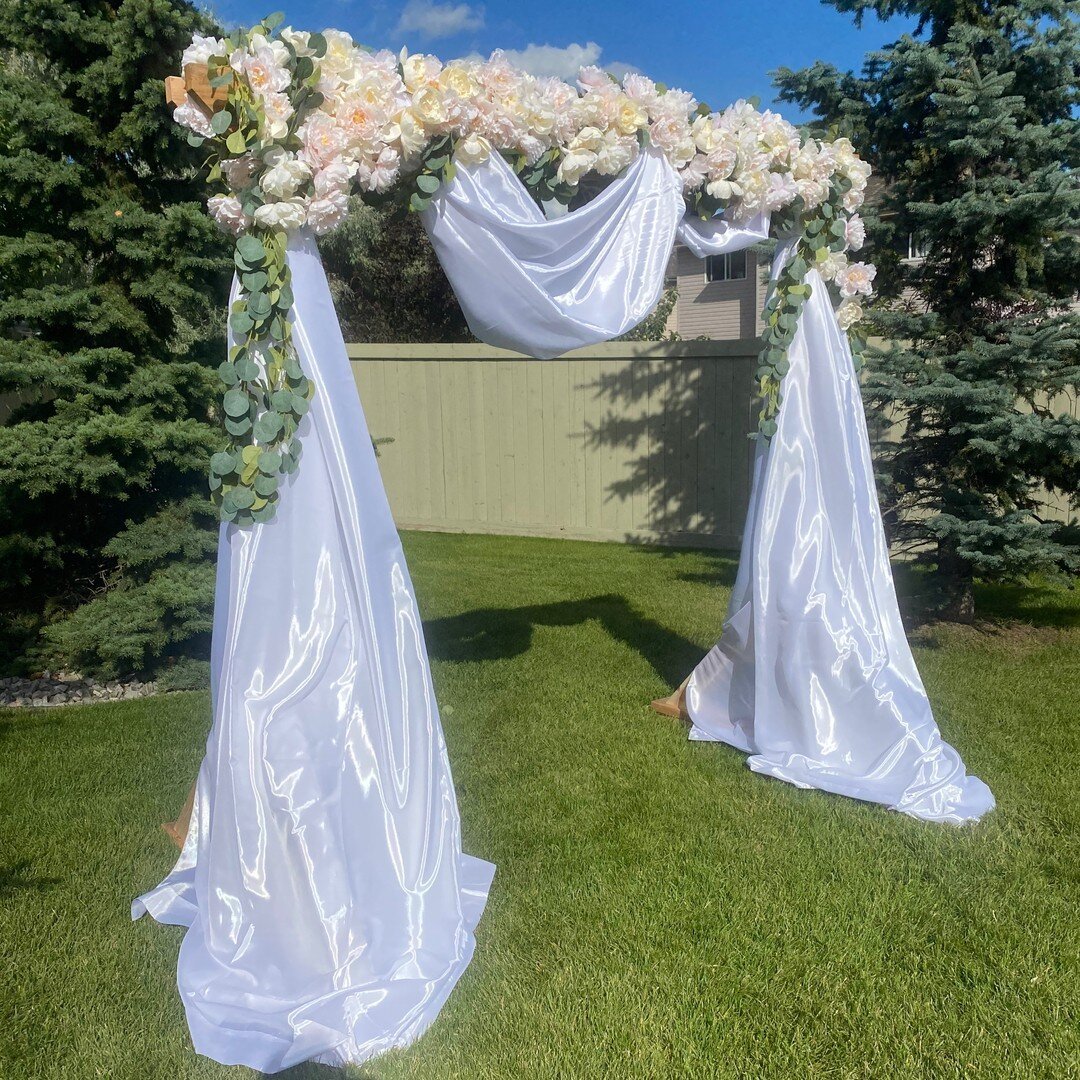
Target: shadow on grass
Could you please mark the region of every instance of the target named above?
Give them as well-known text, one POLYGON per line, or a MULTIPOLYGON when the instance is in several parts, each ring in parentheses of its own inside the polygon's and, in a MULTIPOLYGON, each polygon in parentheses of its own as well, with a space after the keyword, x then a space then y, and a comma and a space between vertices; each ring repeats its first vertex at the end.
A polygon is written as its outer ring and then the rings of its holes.
POLYGON ((986 585, 976 585, 976 611, 979 616, 994 620, 1017 620, 1035 627, 1058 628, 1080 628, 1080 589, 1075 587, 1069 590, 1042 584, 1020 585, 986 585))
POLYGON ((0 899, 4 899, 17 892, 29 890, 44 891, 60 883, 59 879, 54 878, 34 877, 29 874, 31 864, 29 860, 21 860, 10 865, 0 866, 0 899))
POLYGON ((430 657, 451 662, 486 661, 511 658, 523 654, 531 647, 534 629, 539 626, 556 627, 574 626, 596 619, 612 637, 638 652, 654 669, 666 683, 677 684, 701 658, 701 648, 660 623, 636 612, 623 596, 608 594, 582 600, 509 608, 482 608, 455 616, 432 620, 424 625, 430 657))
POLYGON ((0 739, 15 733, 16 724, 18 724, 19 733, 24 734, 29 728, 57 727, 60 723, 60 718, 56 714, 56 709, 49 709, 43 714, 36 709, 32 711, 25 707, 9 708, 5 714, 0 714, 0 739))

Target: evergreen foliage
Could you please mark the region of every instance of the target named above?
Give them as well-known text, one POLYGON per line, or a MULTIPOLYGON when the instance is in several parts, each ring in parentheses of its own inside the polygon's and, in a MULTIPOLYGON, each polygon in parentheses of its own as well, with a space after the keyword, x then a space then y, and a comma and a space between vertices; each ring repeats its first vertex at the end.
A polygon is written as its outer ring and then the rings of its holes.
POLYGON ((870 353, 864 395, 881 435, 896 421, 900 436, 882 440, 878 462, 883 503, 893 540, 932 568, 937 612, 949 618, 972 618, 974 579, 1002 580, 1080 569, 1080 537, 1075 514, 1080 487, 1080 422, 1074 409, 1080 382, 1080 320, 1073 305, 1080 290, 1080 124, 1077 119, 1080 40, 1074 5, 1062 0, 826 0, 859 20, 867 13, 917 17, 917 32, 868 57, 861 74, 843 73, 821 62, 799 72, 782 69, 775 76, 782 98, 813 109, 822 120, 844 127, 884 181, 876 212, 868 214, 879 293, 874 329, 895 345, 870 353), (1048 490, 1072 501, 1071 521, 1044 513, 1048 490), (910 237, 925 258, 908 259, 910 237))
POLYGON ((213 411, 218 392, 215 368, 223 358, 229 246, 205 214, 198 153, 179 138, 163 99, 162 82, 193 33, 212 30, 206 18, 183 0, 0 0, 0 393, 16 403, 0 435, 0 664, 25 653, 103 673, 150 669, 167 657, 204 654, 210 626, 215 535, 212 511, 204 496, 206 459, 220 440, 213 411))

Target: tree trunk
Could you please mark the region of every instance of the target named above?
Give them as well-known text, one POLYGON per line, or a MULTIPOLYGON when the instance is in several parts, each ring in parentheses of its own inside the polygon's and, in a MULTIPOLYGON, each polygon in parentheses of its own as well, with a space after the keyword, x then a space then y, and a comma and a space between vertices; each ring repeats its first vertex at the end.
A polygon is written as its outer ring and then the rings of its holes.
POLYGON ((934 575, 938 589, 939 599, 938 617, 945 621, 970 624, 974 621, 975 609, 973 576, 968 562, 942 546, 940 550, 937 569, 934 575))

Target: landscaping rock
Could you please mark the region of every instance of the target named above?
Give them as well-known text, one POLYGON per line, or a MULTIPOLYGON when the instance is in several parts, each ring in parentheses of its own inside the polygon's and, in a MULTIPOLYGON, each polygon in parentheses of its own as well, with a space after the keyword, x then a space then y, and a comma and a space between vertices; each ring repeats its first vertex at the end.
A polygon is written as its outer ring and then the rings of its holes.
POLYGON ((14 677, 0 678, 0 707, 50 707, 85 703, 90 701, 131 700, 149 696, 157 692, 156 682, 136 679, 122 682, 114 680, 104 684, 75 672, 65 671, 46 671, 35 676, 26 678, 14 677))

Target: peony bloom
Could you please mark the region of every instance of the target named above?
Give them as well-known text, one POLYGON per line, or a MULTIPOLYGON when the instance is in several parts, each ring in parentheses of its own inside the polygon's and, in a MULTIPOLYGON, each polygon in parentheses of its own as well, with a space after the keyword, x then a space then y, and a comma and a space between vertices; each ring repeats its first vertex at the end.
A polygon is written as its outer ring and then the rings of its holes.
POLYGON ((628 98, 648 109, 655 104, 659 96, 654 81, 641 74, 631 73, 626 76, 623 81, 623 90, 628 98))
POLYGON ((458 141, 455 148, 455 160, 460 164, 469 166, 481 164, 489 158, 492 148, 490 142, 482 136, 475 134, 470 134, 465 138, 458 141))
POLYGON ((414 94, 419 90, 432 84, 438 77, 442 70, 442 62, 432 55, 414 54, 407 57, 402 64, 402 76, 405 87, 409 93, 414 94))
POLYGON ((298 31, 289 26, 281 29, 279 33, 280 38, 292 47, 298 57, 308 56, 313 57, 314 53, 310 46, 310 33, 303 31, 298 31))
POLYGON ((619 133, 625 136, 636 135, 638 130, 647 126, 648 122, 648 115, 645 107, 626 96, 620 95, 617 99, 617 108, 615 118, 615 125, 619 133))
POLYGON ((845 298, 841 303, 836 312, 837 320, 841 328, 846 331, 863 319, 863 309, 860 303, 852 298, 845 298))
POLYGON ((225 54, 225 44, 221 39, 196 34, 187 48, 183 52, 181 62, 181 70, 190 64, 207 64, 211 58, 217 56, 222 58, 225 54))
POLYGON ((870 264, 857 262, 848 264, 837 280, 842 298, 848 298, 858 295, 871 295, 873 288, 873 281, 876 275, 876 267, 870 264))
POLYGON ((783 209, 789 205, 797 198, 799 193, 797 184, 793 177, 790 173, 785 173, 770 172, 768 175, 767 188, 764 195, 764 207, 771 212, 783 209))
POLYGON ((828 251, 823 257, 819 257, 817 268, 823 279, 828 282, 839 280, 848 266, 848 259, 845 253, 828 251))
POLYGON ((853 214, 845 223, 845 241, 848 249, 854 251, 859 250, 865 242, 866 236, 865 222, 858 214, 853 214))
POLYGON ((239 201, 235 196, 218 194, 210 197, 207 203, 208 209, 218 227, 233 235, 238 235, 250 226, 252 220, 244 211, 239 201))
POLYGON ((214 133, 206 113, 190 99, 173 109, 173 117, 175 122, 205 138, 213 137, 214 133))
POLYGON ((612 78, 603 70, 596 65, 580 67, 577 82, 582 91, 598 90, 613 86, 612 78))
POLYGON ((399 176, 401 158, 397 151, 389 147, 385 147, 375 156, 366 156, 356 164, 356 178, 361 187, 368 191, 383 192, 391 188, 399 176))
POLYGON ((280 148, 274 148, 264 155, 264 160, 268 167, 261 178, 260 185, 264 193, 278 199, 287 199, 292 197, 306 181, 311 178, 312 172, 309 165, 292 154, 280 148))
POLYGON ((702 186, 707 178, 708 171, 707 160, 703 154, 697 154, 679 173, 684 193, 689 193, 696 190, 702 186))
POLYGON ((297 198, 288 200, 266 204, 257 208, 254 215, 255 222, 263 227, 291 231, 301 228, 306 222, 306 208, 304 200, 297 198))
POLYGON ((288 132, 288 120, 292 117, 294 110, 291 102, 287 94, 274 92, 264 96, 262 100, 266 121, 265 134, 275 140, 284 139, 288 132))
POLYGON ((337 192, 327 197, 313 199, 307 203, 306 214, 306 223, 318 235, 324 234, 336 228, 344 222, 348 215, 349 208, 347 195, 337 192))
POLYGON ((305 121, 297 133, 302 143, 302 147, 299 157, 314 171, 318 171, 340 157, 346 149, 347 143, 345 131, 335 118, 324 112, 319 111, 311 114, 305 121))

